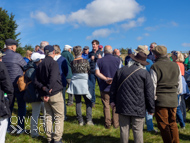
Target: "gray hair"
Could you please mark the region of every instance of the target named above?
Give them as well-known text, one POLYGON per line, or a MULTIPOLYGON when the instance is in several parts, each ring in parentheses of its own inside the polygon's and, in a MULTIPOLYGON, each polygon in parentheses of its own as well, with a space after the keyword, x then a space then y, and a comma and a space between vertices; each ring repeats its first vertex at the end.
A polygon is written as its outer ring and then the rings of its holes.
POLYGON ((104 53, 107 54, 105 53, 109 54, 112 54, 113 52, 112 47, 110 45, 106 45, 104 48, 104 53))
POLYGON ((40 49, 43 50, 44 50, 44 47, 50 44, 49 43, 49 42, 46 41, 42 41, 40 44, 40 49))
POLYGON ((74 46, 73 48, 73 52, 75 56, 76 57, 80 56, 82 52, 82 47, 80 46, 74 46))
POLYGON ((127 66, 129 67, 133 65, 137 65, 137 66, 141 67, 141 68, 146 70, 146 67, 140 63, 131 59, 130 59, 127 66))
POLYGON ((155 48, 157 45, 157 43, 156 42, 152 42, 150 45, 151 46, 152 44, 155 48))
POLYGON ((53 51, 51 52, 45 53, 46 56, 53 55, 53 51))

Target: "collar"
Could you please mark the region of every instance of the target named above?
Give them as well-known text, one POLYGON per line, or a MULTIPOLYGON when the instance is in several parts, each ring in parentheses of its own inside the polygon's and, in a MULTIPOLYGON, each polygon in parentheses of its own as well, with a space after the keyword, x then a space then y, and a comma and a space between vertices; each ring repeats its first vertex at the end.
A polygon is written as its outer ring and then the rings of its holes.
POLYGON ((164 57, 160 57, 154 61, 169 61, 167 60, 172 61, 166 56, 162 56, 164 57))
POLYGON ((62 55, 55 55, 54 60, 57 61, 61 56, 62 55))
POLYGON ((106 56, 112 55, 113 57, 113 55, 109 53, 107 53, 105 54, 103 55, 106 56))

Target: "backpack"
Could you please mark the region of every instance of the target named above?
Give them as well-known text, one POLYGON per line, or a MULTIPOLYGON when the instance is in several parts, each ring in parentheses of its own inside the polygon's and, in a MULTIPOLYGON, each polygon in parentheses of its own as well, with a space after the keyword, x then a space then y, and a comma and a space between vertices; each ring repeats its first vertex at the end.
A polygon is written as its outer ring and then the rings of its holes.
POLYGON ((24 73, 23 71, 23 75, 18 78, 17 83, 18 87, 20 92, 25 91, 27 86, 31 83, 31 80, 30 82, 26 76, 25 78, 25 72, 29 69, 31 68, 28 68, 24 73))

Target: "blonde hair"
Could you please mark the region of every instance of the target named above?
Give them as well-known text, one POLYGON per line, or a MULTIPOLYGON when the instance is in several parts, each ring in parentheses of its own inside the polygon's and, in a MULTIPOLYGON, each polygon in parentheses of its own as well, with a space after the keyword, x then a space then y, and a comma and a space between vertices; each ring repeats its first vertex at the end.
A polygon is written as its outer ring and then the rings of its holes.
POLYGON ((31 57, 32 51, 28 50, 26 52, 26 58, 30 59, 31 57))
POLYGON ((184 56, 180 51, 176 51, 177 53, 177 57, 176 62, 184 62, 184 56))

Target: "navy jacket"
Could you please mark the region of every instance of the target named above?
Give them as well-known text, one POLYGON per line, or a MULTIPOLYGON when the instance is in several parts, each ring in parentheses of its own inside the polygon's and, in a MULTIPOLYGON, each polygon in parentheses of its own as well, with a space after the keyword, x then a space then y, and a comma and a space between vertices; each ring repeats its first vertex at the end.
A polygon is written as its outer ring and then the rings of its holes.
MULTIPOLYGON (((116 72, 119 68, 120 64, 120 58, 117 57, 112 55, 113 54, 105 54, 103 58, 99 59, 97 62, 98 68, 99 66, 100 74, 101 72, 104 76, 108 77, 113 78, 116 72)), ((100 91, 109 92, 110 90, 111 85, 107 84, 105 81, 100 79, 99 83, 100 89, 100 91)))
POLYGON ((61 78, 59 70, 58 64, 52 57, 48 56, 46 56, 44 60, 40 63, 36 69, 35 85, 37 86, 38 90, 40 96, 52 96, 63 90, 62 81, 61 83, 61 78), (46 87, 46 91, 43 91, 42 88, 44 86, 46 87), (50 94, 49 91, 51 88, 52 90, 52 92, 50 94))
POLYGON ((146 109, 151 113, 154 113, 155 106, 154 95, 154 89, 151 77, 147 70, 141 69, 132 74, 127 80, 125 80, 132 72, 138 68, 140 68, 136 65, 133 65, 129 67, 125 66, 118 70, 115 75, 111 86, 110 93, 110 103, 113 102, 116 104, 116 113, 129 116, 144 117, 145 117, 145 113, 146 109), (123 81, 123 83, 120 88, 120 84, 122 83, 123 81))
POLYGON ((7 71, 7 69, 2 61, 1 63, 0 61, 0 117, 5 118, 7 118, 11 116, 10 107, 11 104, 13 99, 13 86, 10 79, 9 75, 7 71), (4 93, 8 94, 7 95, 7 97, 4 97, 4 93))
POLYGON ((35 86, 35 82, 36 68, 36 64, 34 62, 30 61, 29 62, 24 68, 25 72, 26 70, 25 74, 26 75, 24 75, 28 82, 31 82, 27 87, 24 94, 25 94, 24 97, 24 99, 29 96, 31 98, 27 99, 31 101, 26 101, 30 103, 32 102, 38 102, 42 101, 39 95, 35 86), (26 95, 28 96, 25 96, 26 95))
POLYGON ((130 56, 126 56, 125 61, 125 65, 128 65, 128 63, 130 60, 131 59, 130 56))
POLYGON ((68 68, 67 61, 62 55, 57 61, 59 68, 60 73, 63 86, 64 87, 66 87, 67 82, 66 79, 68 72, 68 68))
POLYGON ((152 51, 151 53, 151 50, 149 50, 150 52, 148 56, 147 55, 147 59, 148 59, 152 60, 153 64, 155 61, 155 57, 152 51))
POLYGON ((103 53, 103 52, 99 50, 95 53, 94 53, 93 49, 90 53, 89 51, 88 57, 90 60, 90 72, 91 74, 95 74, 95 71, 96 63, 98 59, 98 57, 99 53, 102 57, 103 53), (95 59, 92 61, 90 58, 93 56, 95 56, 95 59))
POLYGON ((7 68, 11 81, 14 85, 15 85, 19 77, 23 75, 23 67, 28 64, 26 62, 23 58, 19 53, 15 53, 15 52, 9 49, 8 49, 3 53, 6 54, 2 59, 4 63, 7 68))

